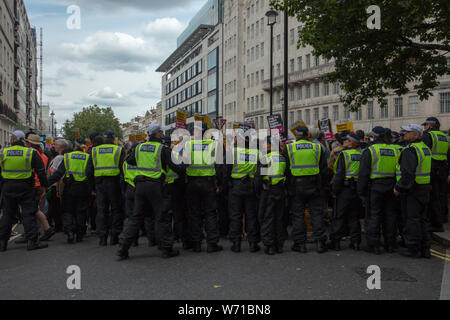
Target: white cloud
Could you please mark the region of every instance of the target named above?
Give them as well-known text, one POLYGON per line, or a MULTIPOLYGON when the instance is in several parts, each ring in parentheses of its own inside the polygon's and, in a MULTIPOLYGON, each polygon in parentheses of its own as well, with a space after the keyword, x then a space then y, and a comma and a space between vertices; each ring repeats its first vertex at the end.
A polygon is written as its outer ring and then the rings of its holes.
POLYGON ((99 71, 107 71, 120 70, 130 72, 144 72, 148 66, 154 63, 158 63, 162 58, 162 52, 155 47, 151 47, 141 38, 118 32, 114 33, 100 31, 86 38, 80 44, 70 43, 64 43, 60 45, 61 56, 66 59, 74 61, 88 63, 90 68, 99 71))
POLYGON ((82 99, 82 103, 92 104, 96 104, 100 106, 113 106, 117 107, 122 106, 127 106, 133 103, 126 96, 120 93, 115 91, 111 87, 106 87, 100 90, 92 92, 82 99))
POLYGON ((150 21, 145 27, 143 31, 144 36, 155 39, 163 41, 175 41, 176 37, 181 34, 185 27, 180 21, 175 18, 171 18, 167 17, 168 18, 159 18, 153 21, 150 21))

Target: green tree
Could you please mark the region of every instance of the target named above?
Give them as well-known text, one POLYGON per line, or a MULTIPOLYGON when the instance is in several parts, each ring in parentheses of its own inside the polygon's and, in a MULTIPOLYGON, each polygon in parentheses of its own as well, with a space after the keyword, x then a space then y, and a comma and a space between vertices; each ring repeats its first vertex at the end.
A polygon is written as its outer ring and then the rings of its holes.
POLYGON ((66 120, 63 127, 64 138, 73 141, 75 138, 75 130, 79 128, 81 137, 88 137, 93 131, 103 134, 104 131, 111 129, 120 140, 123 136, 119 120, 115 116, 113 111, 110 107, 106 108, 101 108, 96 105, 93 106, 85 107, 81 112, 75 113, 72 120, 66 120))
POLYGON ((437 78, 449 72, 445 56, 450 50, 449 36, 450 32, 450 0, 275 0, 270 3, 277 9, 287 12, 289 16, 294 16, 301 22, 303 27, 299 33, 298 47, 310 45, 314 48, 313 55, 335 60, 335 71, 323 78, 333 82, 339 82, 344 91, 341 97, 342 102, 353 111, 357 110, 371 98, 376 98, 381 105, 385 106, 384 98, 391 89, 399 96, 408 92, 407 84, 411 82, 421 100, 427 99, 431 94, 430 90, 438 85, 437 78), (380 29, 368 29, 368 22, 373 16, 373 12, 366 13, 367 8, 372 5, 376 5, 381 9, 380 20, 380 29))

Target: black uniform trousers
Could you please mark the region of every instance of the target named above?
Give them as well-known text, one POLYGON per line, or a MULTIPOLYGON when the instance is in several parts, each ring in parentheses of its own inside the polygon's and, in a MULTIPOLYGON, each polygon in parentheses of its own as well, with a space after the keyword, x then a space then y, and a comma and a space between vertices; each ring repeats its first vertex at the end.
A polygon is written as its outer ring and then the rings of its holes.
POLYGON ((3 200, 3 214, 0 221, 0 239, 8 241, 10 237, 13 224, 17 222, 17 218, 19 214, 19 206, 22 208, 22 221, 27 239, 34 242, 38 240, 38 232, 36 219, 37 203, 35 197, 35 191, 31 182, 26 182, 4 181, 2 192, 3 200))
MULTIPOLYGON (((125 223, 124 228, 120 236, 120 243, 124 248, 128 249, 138 236, 139 231, 144 224, 144 221, 155 221, 155 230, 156 238, 162 249, 171 249, 173 245, 172 216, 163 211, 163 199, 162 186, 161 182, 155 180, 153 181, 148 180, 146 181, 136 181, 135 183, 136 187, 134 192, 135 196, 134 201, 134 208, 133 212, 128 218, 125 223)), ((149 231, 150 226, 146 223, 146 230, 149 231)))
POLYGON ((83 235, 86 233, 87 225, 87 219, 89 208, 91 197, 90 199, 89 187, 88 183, 72 182, 67 184, 66 182, 63 193, 63 208, 64 208, 62 220, 63 220, 63 228, 65 234, 72 233, 83 235))
POLYGON ((284 216, 285 202, 285 188, 283 183, 278 183, 280 184, 268 186, 267 190, 263 190, 260 197, 259 206, 259 219, 261 227, 261 233, 262 241, 265 246, 275 246, 282 249, 285 239, 286 241, 286 236, 284 228, 285 225, 283 220, 284 216))
POLYGON ((122 200, 119 176, 113 177, 104 177, 96 178, 96 204, 97 202, 96 233, 100 238, 109 236, 109 226, 111 225, 111 236, 117 236, 121 233, 123 226, 124 214, 122 208, 122 200))
POLYGON ((192 241, 197 242, 201 242, 203 238, 203 217, 204 219, 204 228, 207 234, 207 238, 206 240, 208 244, 218 244, 220 235, 219 231, 217 205, 216 189, 214 177, 188 177, 188 181, 186 193, 189 211, 189 216, 191 227, 191 233, 192 241))
POLYGON ((253 179, 247 178, 245 180, 237 179, 231 179, 232 185, 229 194, 229 206, 230 232, 230 240, 234 242, 241 241, 243 228, 242 226, 243 218, 245 216, 245 228, 247 235, 247 241, 256 243, 260 242, 259 226, 257 212, 257 201, 253 184, 253 179))
POLYGON ((349 234, 351 242, 355 244, 361 244, 361 229, 359 219, 361 208, 361 201, 356 192, 356 188, 349 186, 344 186, 341 192, 336 195, 335 206, 333 212, 334 215, 331 222, 331 231, 330 236, 331 240, 340 241, 345 234, 347 229, 349 234))
POLYGON ((381 226, 383 231, 384 243, 385 245, 396 246, 397 227, 396 226, 397 218, 396 199, 393 193, 395 182, 395 180, 390 178, 384 178, 380 179, 372 179, 366 204, 368 207, 366 213, 366 232, 367 244, 370 246, 380 246, 380 238, 381 226))
POLYGON ((184 243, 187 242, 192 241, 189 233, 190 229, 187 213, 184 182, 179 179, 178 178, 175 182, 166 186, 167 199, 169 202, 168 210, 172 210, 173 222, 173 227, 174 235, 175 239, 180 240, 184 243))
MULTIPOLYGON (((134 187, 127 183, 126 185, 125 198, 125 204, 127 219, 129 219, 133 215, 135 204, 135 187, 134 187)), ((146 235, 149 241, 155 241, 155 220, 153 214, 149 214, 144 217, 144 224, 141 229, 145 230, 146 235)), ((151 208, 147 209, 152 212, 151 208)), ((137 237, 140 235, 138 233, 137 237)))
POLYGON ((429 215, 432 228, 440 228, 444 222, 447 215, 447 187, 448 167, 446 161, 438 161, 432 160, 431 181, 431 185, 432 187, 430 200, 429 205, 429 215))
POLYGON ((403 236, 405 241, 405 245, 410 249, 419 250, 423 248, 430 248, 431 244, 431 228, 427 210, 427 206, 430 198, 430 185, 421 185, 415 184, 411 190, 403 198, 402 205, 404 208, 404 218, 403 236))
POLYGON ((292 217, 292 237, 295 245, 306 243, 306 236, 307 230, 305 220, 305 210, 308 205, 313 229, 314 241, 326 241, 326 231, 323 214, 323 199, 320 188, 320 180, 318 175, 316 176, 294 177, 293 185, 291 185, 293 197, 291 198, 290 209, 292 217))

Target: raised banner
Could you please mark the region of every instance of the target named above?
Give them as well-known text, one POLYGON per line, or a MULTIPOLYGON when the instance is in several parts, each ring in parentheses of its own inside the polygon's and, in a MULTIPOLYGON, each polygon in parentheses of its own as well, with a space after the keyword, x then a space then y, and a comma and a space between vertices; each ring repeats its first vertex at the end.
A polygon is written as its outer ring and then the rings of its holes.
POLYGON ((206 124, 207 125, 207 129, 210 129, 211 125, 210 124, 210 120, 209 116, 203 115, 194 115, 194 120, 196 121, 200 121, 206 124))
POLYGON ((325 133, 325 138, 328 140, 333 140, 334 136, 333 135, 331 123, 331 120, 329 119, 321 119, 323 120, 318 120, 318 125, 319 129, 325 133))
POLYGON ((176 117, 176 128, 179 128, 186 129, 187 113, 181 110, 177 110, 176 117))
POLYGON ((271 115, 267 116, 268 124, 270 129, 271 135, 275 135, 279 133, 281 141, 285 141, 286 139, 285 135, 283 134, 285 133, 281 115, 279 114, 273 114, 275 115, 271 115))
POLYGON ((338 134, 343 133, 341 132, 348 130, 346 131, 352 132, 354 131, 353 122, 349 120, 343 120, 345 121, 340 121, 337 123, 336 124, 336 130, 338 134))
POLYGON ((302 126, 307 127, 306 123, 302 120, 302 121, 297 122, 290 130, 295 137, 295 131, 297 127, 302 126))

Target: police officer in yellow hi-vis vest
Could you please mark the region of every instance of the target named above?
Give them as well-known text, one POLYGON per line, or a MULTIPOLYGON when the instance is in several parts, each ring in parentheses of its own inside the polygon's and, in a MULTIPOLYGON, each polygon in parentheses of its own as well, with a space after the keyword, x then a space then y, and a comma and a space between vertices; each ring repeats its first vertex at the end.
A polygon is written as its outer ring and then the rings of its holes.
POLYGON ((276 150, 276 143, 274 137, 267 137, 265 142, 267 153, 264 157, 264 163, 259 162, 256 178, 256 184, 258 191, 262 189, 260 194, 258 215, 261 227, 261 233, 262 241, 265 247, 265 253, 269 255, 283 252, 283 247, 285 240, 285 235, 283 223, 283 216, 285 205, 285 183, 286 179, 285 175, 287 159, 276 150))
POLYGON ((360 139, 356 134, 350 133, 345 136, 344 145, 345 149, 340 152, 335 163, 335 174, 332 186, 332 194, 335 201, 335 207, 333 211, 334 215, 331 222, 330 242, 328 246, 331 249, 340 250, 340 242, 345 233, 347 225, 350 238, 350 248, 356 250, 360 250, 361 236, 361 229, 358 217, 361 209, 361 202, 356 192, 356 186, 358 178, 359 168, 361 153, 358 149, 360 145, 360 139))
POLYGON ((432 156, 432 152, 421 139, 423 130, 419 125, 413 124, 401 127, 406 131, 404 138, 410 143, 401 153, 399 161, 401 173, 401 177, 395 187, 394 192, 396 196, 404 195, 402 204, 405 215, 402 233, 404 238, 406 249, 400 248, 400 254, 407 256, 416 258, 421 257, 430 258, 431 235, 429 219, 427 215, 427 206, 430 196, 430 179, 432 156))
POLYGON ((183 164, 177 165, 172 161, 170 149, 162 144, 163 131, 165 128, 158 124, 151 124, 148 129, 148 133, 149 137, 148 142, 142 143, 137 146, 135 152, 130 154, 127 158, 128 165, 137 166, 138 170, 134 179, 135 189, 135 195, 134 210, 131 216, 126 220, 123 231, 120 236, 120 248, 117 253, 118 260, 123 260, 129 257, 128 251, 131 245, 138 235, 139 231, 143 224, 145 216, 152 215, 155 220, 155 227, 156 239, 162 252, 162 258, 169 258, 179 255, 179 250, 173 250, 172 216, 163 211, 163 201, 162 186, 165 179, 165 173, 163 168, 169 167, 177 173, 183 173, 183 164))
POLYGON ((296 142, 287 144, 284 153, 285 158, 289 160, 289 186, 292 196, 290 205, 290 209, 292 216, 292 236, 294 243, 292 250, 303 253, 307 252, 306 245, 306 234, 305 211, 308 203, 316 246, 316 252, 321 253, 327 251, 326 242, 326 231, 323 219, 323 192, 324 188, 327 183, 327 163, 324 155, 324 151, 320 144, 311 142, 311 135, 307 127, 299 126, 295 132, 296 142))
POLYGON ((434 117, 430 117, 422 124, 424 127, 423 142, 429 147, 432 153, 431 174, 431 184, 432 188, 429 206, 428 207, 432 231, 437 232, 444 232, 443 223, 447 222, 448 209, 447 190, 447 179, 449 170, 448 161, 448 155, 450 151, 449 146, 450 141, 447 135, 440 131, 440 124, 438 119, 434 117))
POLYGON ((228 199, 228 205, 230 224, 229 223, 230 232, 229 237, 232 243, 231 251, 236 252, 240 252, 243 229, 243 217, 245 217, 245 228, 250 252, 257 252, 260 248, 258 244, 260 237, 257 213, 257 202, 254 184, 254 179, 257 168, 259 153, 256 144, 251 149, 250 140, 254 138, 241 133, 237 135, 235 146, 231 149, 233 164, 227 164, 224 180, 229 186, 228 199))
POLYGON ((122 200, 120 184, 120 177, 125 156, 122 147, 115 145, 115 134, 110 130, 104 131, 104 144, 92 148, 92 157, 89 158, 88 167, 88 173, 95 175, 95 186, 97 210, 96 225, 96 233, 100 240, 99 245, 106 246, 109 233, 110 235, 110 245, 116 245, 119 241, 119 236, 123 227, 124 213, 122 207, 122 200), (109 226, 111 226, 111 232, 109 232, 109 226))
POLYGON ((1 175, 3 186, 2 190, 3 202, 3 214, 0 220, 0 251, 6 251, 9 238, 10 238, 12 225, 16 222, 20 206, 22 210, 22 222, 25 230, 27 242, 27 249, 32 250, 45 248, 49 245, 39 242, 36 220, 36 213, 38 209, 35 199, 34 182, 34 173, 36 173, 40 182, 39 193, 44 197, 48 183, 43 162, 41 158, 35 150, 25 147, 25 135, 22 131, 18 130, 11 133, 11 147, 1 149, 0 158, 1 175))
POLYGON ((216 141, 212 139, 207 139, 203 136, 207 129, 206 125, 202 123, 201 131, 204 139, 192 139, 186 143, 183 156, 186 162, 187 187, 186 194, 188 200, 189 216, 191 227, 191 235, 194 252, 201 252, 201 243, 204 237, 203 230, 203 219, 204 221, 204 226, 207 236, 207 252, 210 253, 223 250, 222 246, 218 245, 220 235, 219 230, 216 194, 222 186, 223 171, 221 171, 221 165, 216 165, 216 157, 220 144, 216 141))
POLYGON ((91 192, 93 185, 93 175, 88 176, 87 166, 90 155, 82 151, 85 143, 85 138, 79 138, 75 140, 75 151, 64 154, 64 161, 62 161, 58 168, 49 179, 49 184, 52 185, 64 177, 64 190, 62 196, 64 210, 62 219, 63 221, 64 232, 67 236, 67 243, 81 242, 86 232, 86 224, 91 192))
POLYGON ((357 188, 357 192, 361 199, 366 199, 366 227, 367 251, 372 253, 381 254, 380 243, 380 234, 382 226, 384 239, 384 247, 387 252, 393 252, 396 247, 396 221, 397 217, 396 202, 393 192, 395 182, 396 170, 396 166, 398 158, 398 153, 395 147, 385 143, 386 130, 382 127, 376 125, 368 135, 374 137, 374 142, 371 146, 364 150, 361 157, 357 188))

